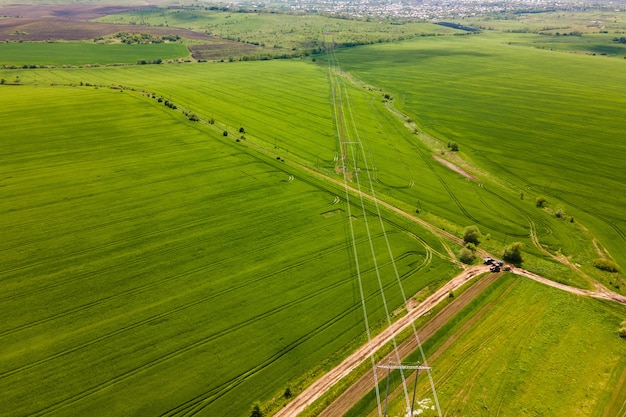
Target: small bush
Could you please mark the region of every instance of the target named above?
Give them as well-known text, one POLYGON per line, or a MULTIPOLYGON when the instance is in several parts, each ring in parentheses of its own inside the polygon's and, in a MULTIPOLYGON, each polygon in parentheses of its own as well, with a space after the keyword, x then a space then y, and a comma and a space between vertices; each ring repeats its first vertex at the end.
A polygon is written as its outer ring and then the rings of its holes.
POLYGON ((564 210, 561 208, 557 208, 555 212, 555 216, 558 218, 562 218, 565 214, 564 210))
POLYGON ((465 247, 461 248, 458 254, 459 260, 462 262, 466 264, 470 264, 474 261, 475 257, 474 252, 469 249, 465 247))
POLYGON ((547 200, 544 196, 539 196, 535 199, 535 203, 537 207, 544 207, 547 200))
POLYGON ((623 327, 619 329, 618 333, 620 337, 626 339, 626 327, 623 327))
POLYGON ((264 414, 261 410, 259 405, 257 404, 255 404, 252 409, 250 416, 251 417, 263 417, 264 415, 264 414))
POLYGON ((478 227, 474 225, 470 226, 468 226, 464 229, 463 236, 463 240, 467 243, 472 243, 476 245, 478 245, 482 236, 480 231, 478 227))
POLYGON ((521 253, 523 246, 523 242, 514 242, 507 246, 504 250, 503 255, 503 259, 511 263, 518 265, 523 262, 523 259, 521 253))
POLYGON ((593 266, 601 270, 609 272, 617 272, 620 270, 619 269, 618 265, 614 262, 608 259, 598 258, 593 261, 593 266))

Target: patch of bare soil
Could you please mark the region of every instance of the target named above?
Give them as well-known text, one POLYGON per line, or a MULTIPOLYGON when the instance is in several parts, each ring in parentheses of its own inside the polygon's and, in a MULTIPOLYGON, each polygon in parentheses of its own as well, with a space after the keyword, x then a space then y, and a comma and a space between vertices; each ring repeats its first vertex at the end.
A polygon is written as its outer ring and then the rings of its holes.
POLYGON ((228 42, 204 34, 185 29, 135 25, 122 25, 94 22, 53 18, 11 18, 7 19, 0 19, 0 41, 39 41, 60 40, 77 41, 88 40, 121 32, 138 33, 148 33, 154 35, 176 35, 189 39, 228 42))
POLYGON ((102 16, 113 14, 122 13, 131 10, 139 10, 155 7, 153 6, 137 6, 133 7, 125 6, 103 5, 67 4, 44 5, 34 4, 9 4, 0 7, 0 15, 12 17, 31 18, 57 18, 79 20, 88 20, 95 19, 102 16))
POLYGON ((445 160, 437 155, 433 155, 433 158, 442 164, 454 171, 464 176, 465 177, 474 181, 478 181, 477 178, 467 172, 461 168, 450 162, 445 160))

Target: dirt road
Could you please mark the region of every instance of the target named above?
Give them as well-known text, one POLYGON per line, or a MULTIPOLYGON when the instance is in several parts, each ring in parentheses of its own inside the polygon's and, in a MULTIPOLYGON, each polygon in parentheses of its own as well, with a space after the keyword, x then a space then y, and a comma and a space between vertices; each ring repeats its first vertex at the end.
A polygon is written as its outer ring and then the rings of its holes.
MULTIPOLYGON (((274 416, 279 417, 294 417, 298 415, 308 406, 318 399, 340 380, 369 358, 371 352, 379 349, 418 318, 428 312, 436 305, 449 296, 450 291, 454 291, 478 275, 490 271, 488 266, 481 265, 467 269, 451 280, 403 317, 372 339, 371 344, 363 346, 326 374, 317 380, 274 416)), ((327 417, 341 415, 356 401, 373 387, 373 372, 369 372, 343 394, 327 409, 320 415, 327 417)), ((575 294, 613 301, 626 305, 626 297, 612 292, 595 292, 572 287, 552 281, 522 269, 514 269, 512 272, 552 287, 575 294)), ((457 304, 453 303, 440 312, 433 324, 420 330, 420 336, 423 342, 435 332, 447 319, 477 295, 476 290, 482 291, 487 285, 478 285, 464 297, 460 297, 457 304)), ((410 352, 416 349, 417 345, 411 337, 402 347, 403 356, 410 347, 410 352)))
POLYGON ((317 380, 274 416, 279 417, 296 416, 321 396, 341 379, 347 375, 364 361, 368 359, 371 351, 376 351, 392 339, 396 335, 409 326, 418 318, 429 311, 443 300, 449 297, 450 291, 454 291, 473 278, 489 270, 488 266, 481 265, 467 269, 452 279, 412 310, 372 339, 370 344, 364 345, 329 372, 317 380))
MULTIPOLYGON (((425 342, 457 313, 474 299, 478 295, 501 275, 492 273, 482 276, 477 283, 457 297, 419 330, 419 335, 421 344, 425 342)), ((328 407, 318 417, 333 417, 343 415, 374 387, 374 378, 373 371, 369 371, 356 382, 352 385, 343 393, 328 407)), ((385 365, 389 363, 397 363, 397 356, 402 360, 407 357, 419 348, 417 338, 411 337, 398 346, 398 350, 397 355, 395 351, 389 354, 379 361, 377 365, 385 365)), ((377 372, 377 383, 386 377, 386 372, 377 372)))
POLYGON ((512 272, 518 275, 524 276, 546 285, 578 295, 585 296, 612 301, 626 305, 626 297, 617 293, 608 290, 604 288, 602 291, 590 291, 568 286, 545 278, 525 270, 516 268, 512 272))

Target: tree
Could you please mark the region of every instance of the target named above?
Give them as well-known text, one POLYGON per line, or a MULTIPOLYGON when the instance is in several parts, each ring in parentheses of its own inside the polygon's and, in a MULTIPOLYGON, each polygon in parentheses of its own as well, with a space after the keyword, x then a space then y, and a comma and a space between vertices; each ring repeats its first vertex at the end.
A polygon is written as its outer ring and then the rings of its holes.
POLYGON ((459 151, 459 147, 457 143, 456 142, 452 142, 450 145, 450 150, 454 152, 458 152, 459 151))
POLYGON ((539 196, 535 199, 535 203, 537 207, 544 207, 544 206, 547 201, 545 197, 543 196, 539 196))
POLYGON ((245 131, 244 127, 240 127, 239 129, 239 133, 245 133, 245 131))
POLYGON ((482 236, 480 231, 477 226, 473 225, 469 226, 468 226, 464 229, 463 236, 463 240, 467 243, 472 243, 476 245, 478 245, 482 236))
POLYGON ((471 264, 474 260, 475 257, 474 252, 466 247, 462 247, 458 253, 459 260, 464 263, 467 264, 471 264))
POLYGON ((227 131, 223 131, 223 136, 226 136, 224 137, 228 136, 228 132, 227 131))
POLYGON ((255 404, 251 412, 250 417, 263 417, 264 414, 263 413, 260 408, 258 404, 255 404))
POLYGON ((290 387, 287 387, 283 395, 285 399, 286 398, 290 398, 294 395, 293 394, 291 390, 290 387))
POLYGON ((519 264, 523 262, 521 252, 523 248, 523 242, 513 242, 504 249, 503 255, 503 259, 514 264, 519 264))

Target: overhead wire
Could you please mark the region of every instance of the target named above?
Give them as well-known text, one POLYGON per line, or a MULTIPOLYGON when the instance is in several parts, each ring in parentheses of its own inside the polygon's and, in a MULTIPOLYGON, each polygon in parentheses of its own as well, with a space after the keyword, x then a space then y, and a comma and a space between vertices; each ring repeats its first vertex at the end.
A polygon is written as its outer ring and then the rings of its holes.
MULTIPOLYGON (((343 169, 344 186, 349 226, 357 278, 367 337, 368 345, 370 348, 369 357, 371 362, 374 381, 378 381, 376 363, 374 357, 374 350, 371 345, 371 333, 367 311, 359 262, 358 253, 354 228, 352 221, 352 217, 350 197, 348 190, 348 180, 346 170, 343 169)), ((332 96, 334 107, 335 117, 337 121, 337 125, 340 151, 342 156, 342 163, 345 163, 345 156, 343 153, 343 147, 341 143, 341 133, 339 111, 337 107, 337 99, 340 106, 342 102, 341 90, 336 91, 336 84, 334 80, 335 75, 331 65, 332 57, 329 57, 329 78, 331 86, 332 96)), ((382 417, 382 413, 380 391, 376 382, 375 387, 376 394, 378 415, 382 417)), ((331 48, 331 55, 335 55, 331 48)))
MULTIPOLYGON (((356 128, 357 124, 354 118, 351 105, 348 103, 348 109, 350 113, 351 123, 355 128, 355 132, 356 142, 361 144, 361 152, 369 184, 370 191, 376 210, 377 215, 388 252, 396 279, 402 296, 403 301, 408 311, 409 307, 405 290, 404 290, 391 248, 384 224, 370 172, 366 153, 358 132, 356 128)), ((427 372, 429 379, 434 400, 439 417, 443 416, 439 402, 432 374, 416 328, 414 322, 411 322, 413 333, 419 348, 420 353, 424 366, 428 368, 427 372)), ((402 373, 403 384, 403 388, 405 392, 405 398, 407 402, 407 409, 411 409, 408 405, 408 395, 404 376, 402 373)), ((398 359, 398 363, 400 363, 399 355, 394 337, 393 341, 398 359)), ((360 181, 357 181, 361 202, 363 198, 361 194, 360 181)), ((334 57, 337 66, 339 66, 338 59, 334 57)), ((388 312, 385 301, 385 309, 388 316, 388 312)), ((347 95, 346 100, 350 101, 347 95)), ((369 236, 369 227, 367 227, 368 233, 369 236)), ((376 269, 377 274, 379 274, 377 267, 376 269)), ((370 245, 372 244, 370 238, 370 245)))

